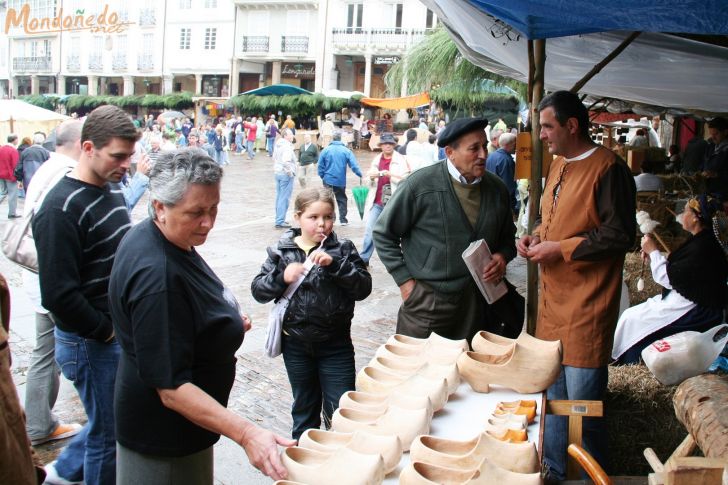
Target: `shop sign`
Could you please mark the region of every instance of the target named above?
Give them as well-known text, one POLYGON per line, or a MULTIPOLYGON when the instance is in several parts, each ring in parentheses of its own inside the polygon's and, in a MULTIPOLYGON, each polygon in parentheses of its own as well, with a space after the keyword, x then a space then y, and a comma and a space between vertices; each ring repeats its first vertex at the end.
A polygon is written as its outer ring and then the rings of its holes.
MULTIPOLYGON (((522 132, 517 134, 516 145, 516 162, 515 179, 530 179, 531 175, 532 146, 531 141, 531 132, 522 132)), ((553 156, 549 153, 547 144, 544 143, 542 157, 542 175, 545 177, 548 172, 553 156)))
POLYGON ((114 11, 109 12, 109 4, 105 5, 101 13, 86 15, 86 9, 77 9, 73 14, 65 15, 62 6, 58 10, 58 14, 54 17, 30 17, 30 6, 27 2, 18 10, 11 8, 7 9, 4 30, 6 36, 12 27, 22 27, 25 34, 46 34, 55 32, 88 30, 92 33, 104 33, 108 34, 125 32, 133 22, 121 22, 118 13, 114 11))
POLYGON ((305 79, 315 79, 315 64, 284 64, 282 68, 281 75, 287 77, 291 77, 305 79))
POLYGON ((397 56, 375 56, 374 59, 374 64, 396 64, 401 59, 397 56))

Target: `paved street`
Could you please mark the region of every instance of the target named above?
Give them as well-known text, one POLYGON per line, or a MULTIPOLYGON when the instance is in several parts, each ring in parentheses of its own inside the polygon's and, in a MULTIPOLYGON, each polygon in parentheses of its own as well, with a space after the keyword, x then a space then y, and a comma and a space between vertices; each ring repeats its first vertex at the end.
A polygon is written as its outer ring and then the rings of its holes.
MULTIPOLYGON (((250 284, 265 258, 265 248, 277 241, 281 231, 274 228, 274 182, 271 157, 261 154, 251 161, 245 157, 233 156, 231 164, 225 168, 221 202, 216 225, 205 245, 197 249, 236 295, 253 320, 254 327, 247 335, 238 355, 237 377, 230 398, 229 408, 262 426, 288 437, 291 424, 290 414, 291 394, 282 359, 268 359, 263 353, 266 320, 270 305, 257 304, 250 295, 250 284)), ((357 370, 366 364, 375 350, 393 331, 399 300, 398 289, 375 256, 372 260, 373 292, 366 301, 357 303, 352 332, 356 354, 357 370)), ((27 365, 34 343, 34 315, 33 308, 23 290, 21 273, 17 266, 0 256, 0 270, 12 286, 12 328, 13 374, 23 402, 27 365)), ((224 437, 215 448, 215 472, 216 484, 266 484, 272 482, 250 466, 242 449, 224 437)), ((85 420, 82 407, 71 385, 65 381, 55 410, 63 421, 85 420)), ((349 189, 349 226, 343 227, 337 224, 334 229, 339 237, 350 238, 360 249, 364 230, 349 189)), ((522 260, 515 260, 509 267, 509 279, 522 289, 525 271, 522 260)), ((38 447, 45 462, 52 460, 62 447, 62 443, 38 447)), ((364 173, 371 162, 372 154, 367 151, 358 151, 357 156, 364 173)), ((140 222, 146 215, 146 196, 134 210, 133 219, 140 222)), ((348 188, 360 182, 349 172, 348 188)), ((314 176, 309 185, 321 185, 320 179, 314 176)), ((8 221, 4 217, 0 223, 0 231, 8 221)), ((297 182, 294 197, 300 189, 297 182)), ((5 214, 5 208, 0 208, 0 214, 5 214)))

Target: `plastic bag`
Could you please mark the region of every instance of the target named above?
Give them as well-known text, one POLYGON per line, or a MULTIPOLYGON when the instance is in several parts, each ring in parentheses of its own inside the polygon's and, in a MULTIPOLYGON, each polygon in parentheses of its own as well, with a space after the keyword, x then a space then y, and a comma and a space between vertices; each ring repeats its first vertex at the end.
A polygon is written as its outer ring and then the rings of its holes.
POLYGON ((690 377, 698 375, 706 371, 713 362, 719 355, 728 341, 728 324, 722 324, 711 329, 704 333, 689 331, 676 334, 654 342, 642 351, 642 358, 649 369, 662 384, 669 385, 675 385, 690 377))

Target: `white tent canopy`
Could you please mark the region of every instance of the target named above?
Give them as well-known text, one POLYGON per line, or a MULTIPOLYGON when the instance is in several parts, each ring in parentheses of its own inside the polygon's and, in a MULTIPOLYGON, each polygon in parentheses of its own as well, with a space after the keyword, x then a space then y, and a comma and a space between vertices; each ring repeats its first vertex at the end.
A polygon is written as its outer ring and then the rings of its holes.
POLYGON ((46 109, 35 106, 20 100, 0 100, 0 143, 5 143, 7 139, 7 135, 11 133, 15 133, 21 138, 26 137, 32 137, 32 134, 39 131, 49 134, 56 126, 70 117, 46 109))
MULTIPOLYGON (((606 97, 641 104, 715 113, 728 113, 728 98, 725 87, 728 76, 728 48, 666 34, 644 32, 579 91, 597 98, 606 97)), ((425 5, 435 12, 448 29, 460 50, 467 59, 480 67, 504 76, 526 82, 528 74, 527 39, 523 36, 490 34, 498 29, 493 18, 467 1, 457 0, 421 0, 425 5)), ((551 38, 546 41, 546 61, 545 84, 547 90, 569 89, 622 42, 631 32, 613 31, 590 34, 551 38)))

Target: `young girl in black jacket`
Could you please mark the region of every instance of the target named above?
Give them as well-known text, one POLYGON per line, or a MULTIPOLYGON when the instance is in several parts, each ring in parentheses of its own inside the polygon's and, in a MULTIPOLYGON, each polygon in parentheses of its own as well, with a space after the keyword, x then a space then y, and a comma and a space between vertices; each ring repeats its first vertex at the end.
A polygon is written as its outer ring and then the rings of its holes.
POLYGON ((353 243, 348 240, 338 240, 333 230, 335 215, 335 196, 329 189, 305 189, 295 198, 294 219, 301 227, 288 230, 281 238, 276 246, 267 248, 268 256, 259 273, 253 280, 251 288, 253 296, 260 304, 279 299, 289 285, 305 272, 303 264, 308 257, 315 264, 291 298, 283 320, 282 352, 294 399, 292 410, 293 426, 292 437, 297 440, 306 429, 320 427, 322 409, 326 426, 330 427, 330 419, 343 393, 354 389, 355 379, 354 352, 350 332, 355 302, 365 299, 371 293, 371 278, 353 243))

